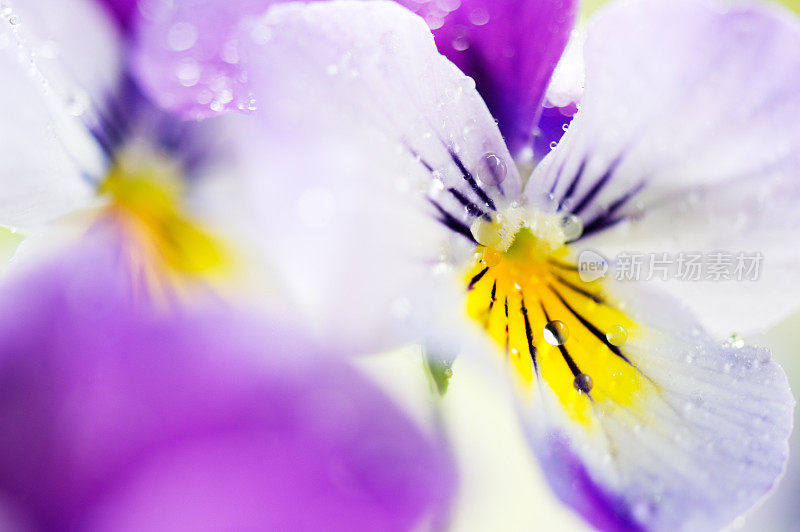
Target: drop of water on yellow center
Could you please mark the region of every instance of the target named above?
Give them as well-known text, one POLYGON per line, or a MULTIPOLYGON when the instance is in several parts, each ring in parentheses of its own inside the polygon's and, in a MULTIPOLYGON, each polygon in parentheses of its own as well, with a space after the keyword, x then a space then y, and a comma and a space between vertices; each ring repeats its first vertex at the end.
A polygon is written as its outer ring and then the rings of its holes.
POLYGON ((543 333, 544 338, 549 344, 557 346, 563 345, 566 341, 568 337, 568 330, 567 325, 557 319, 549 322, 544 326, 543 333))
POLYGON ((609 343, 615 346, 620 346, 624 345, 628 338, 628 332, 624 327, 620 325, 616 325, 605 335, 609 343))

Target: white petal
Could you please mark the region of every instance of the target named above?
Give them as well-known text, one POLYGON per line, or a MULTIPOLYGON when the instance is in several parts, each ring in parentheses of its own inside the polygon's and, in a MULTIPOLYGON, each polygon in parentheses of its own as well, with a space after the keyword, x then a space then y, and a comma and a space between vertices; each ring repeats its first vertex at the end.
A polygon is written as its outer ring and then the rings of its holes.
POLYGON ((106 98, 117 86, 119 67, 119 52, 114 25, 96 3, 88 0, 61 2, 54 0, 27 0, 23 2, 4 3, 0 25, 0 70, 3 82, 0 86, 0 99, 3 103, 0 117, 0 223, 5 225, 31 227, 64 214, 85 204, 94 192, 90 182, 103 170, 103 156, 96 141, 90 133, 90 128, 98 131, 105 126, 99 113, 110 112, 104 106, 106 98))
POLYGON ((477 216, 458 201, 459 194, 483 213, 509 204, 519 193, 520 180, 495 124, 471 81, 438 53, 425 21, 392 3, 331 2, 308 5, 277 5, 258 23, 257 40, 266 44, 254 46, 252 65, 262 65, 252 73, 261 123, 244 146, 251 163, 246 183, 263 245, 306 307, 312 324, 339 338, 375 340, 373 347, 420 337, 415 325, 430 331, 430 320, 445 306, 444 315, 457 319, 450 306, 458 288, 448 263, 473 251, 469 225, 477 216), (494 186, 475 179, 487 178, 484 161, 487 155, 505 166, 504 180, 494 186), (458 234, 439 221, 446 218, 431 202, 436 202, 466 234, 458 234))
POLYGON ((788 245, 800 234, 800 220, 795 207, 800 197, 800 131, 795 124, 800 113, 800 26, 789 12, 769 5, 729 6, 704 0, 646 1, 623 2, 602 12, 590 27, 586 47, 586 91, 580 112, 557 149, 533 175, 527 195, 550 192, 583 218, 587 236, 581 243, 612 256, 619 250, 670 253, 698 251, 763 252, 765 265, 760 283, 671 283, 675 294, 693 307, 705 326, 719 333, 764 327, 794 309, 800 287, 791 277, 800 259, 797 246, 788 245))

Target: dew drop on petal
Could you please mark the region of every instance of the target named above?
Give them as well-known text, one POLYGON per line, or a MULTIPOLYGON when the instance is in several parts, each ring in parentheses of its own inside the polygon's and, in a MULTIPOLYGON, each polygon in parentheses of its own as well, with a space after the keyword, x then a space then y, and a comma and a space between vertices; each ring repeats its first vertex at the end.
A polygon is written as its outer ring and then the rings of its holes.
POLYGON ((453 49, 457 51, 464 51, 469 48, 470 44, 467 38, 463 36, 460 36, 453 39, 452 44, 453 49))
POLYGON ((167 37, 167 43, 170 49, 177 52, 190 49, 196 42, 198 37, 198 33, 197 29, 194 25, 187 22, 176 22, 169 30, 167 37))
POLYGON ((543 335, 545 339, 549 344, 557 346, 563 345, 566 341, 568 337, 568 329, 565 323, 558 320, 552 320, 545 325, 543 329, 543 335))
POLYGON ((549 147, 551 150, 556 148, 558 144, 557 141, 552 141, 549 145, 549 147))
POLYGON ((498 265, 502 260, 503 253, 496 249, 488 247, 483 250, 482 259, 485 265, 489 267, 493 267, 498 265))
POLYGON ((191 58, 187 58, 181 62, 177 69, 176 74, 181 84, 186 87, 191 87, 197 84, 200 78, 200 67, 197 61, 191 58))
POLYGON ((481 26, 486 24, 489 22, 490 18, 489 12, 483 8, 478 8, 469 12, 468 19, 473 25, 477 26, 481 26))
POLYGON ((496 224, 485 220, 481 218, 474 221, 471 227, 471 233, 477 242, 487 247, 496 247, 501 242, 502 237, 496 224))
POLYGON ((580 393, 588 394, 592 390, 593 386, 593 382, 590 376, 584 373, 580 373, 575 376, 573 383, 574 388, 580 393))
POLYGON ((724 345, 730 347, 737 349, 744 347, 745 343, 743 338, 739 335, 734 333, 725 340, 724 345))
POLYGON ((89 98, 86 92, 80 91, 74 93, 68 97, 66 104, 67 104, 67 111, 73 116, 81 116, 88 110, 89 104, 89 98))
POLYGON ((578 239, 583 234, 583 224, 580 218, 572 214, 567 214, 561 218, 560 223, 566 242, 571 242, 578 239))
POLYGON ((485 184, 495 186, 500 184, 506 179, 508 171, 506 164, 501 157, 493 153, 486 153, 481 160, 478 166, 477 175, 480 181, 485 184))
POLYGON ((616 325, 605 335, 609 343, 615 346, 620 346, 624 345, 628 338, 628 331, 624 327, 620 325, 616 325))

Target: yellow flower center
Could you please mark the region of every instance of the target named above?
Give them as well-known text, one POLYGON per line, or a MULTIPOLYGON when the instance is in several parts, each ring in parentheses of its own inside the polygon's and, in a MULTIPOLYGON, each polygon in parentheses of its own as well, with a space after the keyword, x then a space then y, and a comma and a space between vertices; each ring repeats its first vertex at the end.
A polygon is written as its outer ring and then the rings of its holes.
MULTIPOLYGON (((587 423, 591 420, 591 409, 599 405, 606 409, 611 404, 631 406, 642 385, 642 376, 625 355, 626 344, 640 334, 637 326, 604 290, 604 278, 587 283, 580 279, 578 268, 572 259, 570 250, 551 215, 539 215, 517 230, 506 249, 483 245, 476 247, 475 261, 466 274, 468 315, 483 327, 499 347, 524 390, 530 392, 539 383, 549 387, 572 418, 587 423)), ((504 237, 489 242, 502 246, 504 237)), ((472 228, 477 240, 481 236, 472 228)))
POLYGON ((184 183, 180 166, 165 155, 137 145, 122 149, 99 189, 99 194, 109 196, 112 212, 136 237, 146 257, 154 259, 161 265, 166 273, 196 275, 214 274, 225 265, 225 254, 220 242, 203 229, 183 212, 184 183))

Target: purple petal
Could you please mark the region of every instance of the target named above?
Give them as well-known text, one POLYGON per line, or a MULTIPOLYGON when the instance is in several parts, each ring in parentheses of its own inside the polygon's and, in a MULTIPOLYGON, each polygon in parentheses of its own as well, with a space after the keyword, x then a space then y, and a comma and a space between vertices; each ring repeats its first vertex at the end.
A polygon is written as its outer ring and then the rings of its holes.
POLYGON ((208 117, 228 110, 253 111, 257 105, 250 92, 246 62, 247 41, 260 38, 257 27, 247 26, 251 16, 264 12, 275 0, 177 0, 149 9, 140 9, 142 15, 137 25, 133 61, 133 71, 139 82, 154 101, 163 107, 189 118, 208 117))
POLYGON ((462 0, 427 2, 423 3, 412 0, 401 0, 400 3, 422 16, 434 32, 438 49, 475 81, 478 90, 496 119, 513 155, 518 156, 522 149, 531 147, 534 129, 539 115, 543 97, 553 71, 568 41, 576 17, 578 1, 572 0, 462 0))
POLYGON ((130 27, 135 19, 137 8, 137 0, 99 0, 99 3, 106 5, 108 9, 114 16, 122 28, 126 29, 130 27))
POLYGON ((226 308, 160 315, 131 298, 125 275, 111 251, 114 243, 104 240, 83 244, 59 260, 17 280, 3 291, 0 306, 0 496, 19 524, 39 529, 109 530, 287 529, 326 530, 408 529, 447 505, 454 485, 452 462, 440 444, 423 436, 378 390, 324 349, 307 345, 278 325, 255 320, 226 308))
POLYGON ((541 160, 556 146, 568 127, 577 111, 576 104, 571 104, 561 107, 543 107, 541 116, 538 122, 534 139, 533 150, 534 160, 541 160))

